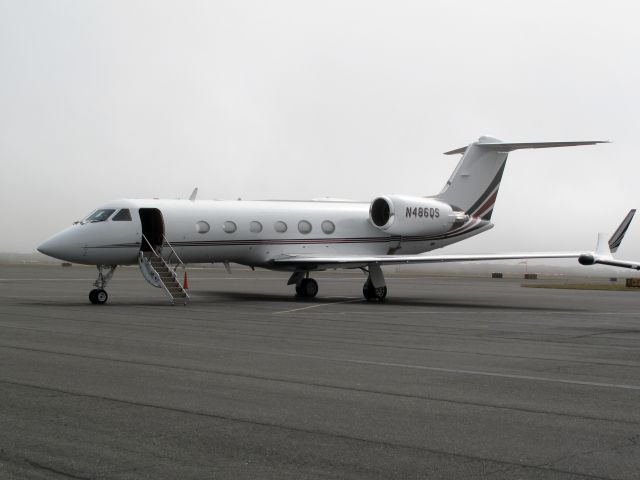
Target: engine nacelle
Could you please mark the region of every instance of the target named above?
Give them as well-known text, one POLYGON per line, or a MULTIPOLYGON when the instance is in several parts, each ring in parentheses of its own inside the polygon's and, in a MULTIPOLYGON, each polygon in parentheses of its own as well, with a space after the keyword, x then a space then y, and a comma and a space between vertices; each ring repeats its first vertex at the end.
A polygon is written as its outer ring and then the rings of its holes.
POLYGON ((578 257, 578 259, 579 263, 583 265, 593 265, 597 262, 595 262, 595 257, 591 254, 583 254, 578 257))
POLYGON ((378 197, 373 200, 370 207, 370 220, 374 226, 392 235, 410 236, 415 235, 429 235, 447 232, 456 225, 461 225, 469 218, 463 212, 455 211, 451 206, 443 202, 430 198, 395 195, 378 197))

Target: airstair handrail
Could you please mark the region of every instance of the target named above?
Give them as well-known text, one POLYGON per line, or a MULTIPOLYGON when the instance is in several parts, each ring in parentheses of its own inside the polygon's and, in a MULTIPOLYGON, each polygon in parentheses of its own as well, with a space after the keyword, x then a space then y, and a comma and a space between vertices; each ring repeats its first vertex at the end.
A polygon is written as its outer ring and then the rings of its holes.
POLYGON ((158 254, 150 242, 144 234, 140 234, 142 235, 142 239, 149 245, 149 247, 155 256, 159 256, 158 254))
POLYGON ((171 258, 171 256, 175 256, 178 262, 178 266, 182 266, 186 265, 184 263, 172 246, 170 242, 168 241, 164 235, 162 235, 163 241, 163 247, 165 243, 170 248, 171 252, 167 260, 171 258))
MULTIPOLYGON (((183 285, 178 278, 177 274, 177 270, 181 265, 184 270, 185 265, 166 238, 162 234, 163 243, 159 246, 158 250, 155 249, 146 236, 142 234, 143 240, 147 242, 152 253, 153 257, 146 256, 141 248, 139 261, 142 269, 143 264, 147 266, 155 276, 157 280, 157 284, 147 279, 151 284, 157 287, 162 287, 169 298, 173 305, 177 298, 182 298, 185 304, 190 298, 183 285), (153 258, 160 262, 162 267, 166 268, 171 277, 170 282, 175 282, 183 297, 175 297, 175 293, 167 285, 167 280, 158 272, 157 268, 153 263, 153 258), (165 242, 169 246, 171 253, 166 259, 157 251, 165 247, 165 242), (174 261, 180 262, 173 264, 170 260, 175 255, 174 261)), ((143 276, 145 271, 143 268, 143 276)))

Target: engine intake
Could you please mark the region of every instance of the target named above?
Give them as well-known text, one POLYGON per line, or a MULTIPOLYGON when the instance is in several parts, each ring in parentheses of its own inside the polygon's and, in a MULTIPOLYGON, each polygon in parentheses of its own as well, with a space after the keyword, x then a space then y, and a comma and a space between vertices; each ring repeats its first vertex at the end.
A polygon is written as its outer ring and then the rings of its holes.
POLYGON ((456 212, 449 204, 430 198, 394 195, 377 197, 373 200, 370 206, 370 221, 376 227, 390 234, 403 236, 436 234, 446 232, 452 228, 454 224, 461 225, 460 219, 464 217, 463 224, 467 218, 463 212, 456 212))
POLYGON ((383 228, 389 221, 391 217, 391 212, 392 206, 388 200, 383 197, 379 197, 374 200, 371 205, 370 210, 370 214, 371 220, 375 226, 383 228))

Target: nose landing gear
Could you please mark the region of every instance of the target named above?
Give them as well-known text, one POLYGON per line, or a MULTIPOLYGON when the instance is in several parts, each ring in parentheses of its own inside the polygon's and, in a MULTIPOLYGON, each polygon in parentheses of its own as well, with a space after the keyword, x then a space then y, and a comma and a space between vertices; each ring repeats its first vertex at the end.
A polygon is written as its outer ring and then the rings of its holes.
POLYGON ((94 284, 96 288, 90 291, 89 295, 89 299, 92 304, 105 304, 109 296, 105 290, 107 284, 111 279, 116 269, 117 265, 97 265, 98 273, 98 277, 94 284))
POLYGON ((108 298, 108 295, 106 291, 102 289, 92 289, 89 294, 89 298, 92 304, 105 304, 108 298))

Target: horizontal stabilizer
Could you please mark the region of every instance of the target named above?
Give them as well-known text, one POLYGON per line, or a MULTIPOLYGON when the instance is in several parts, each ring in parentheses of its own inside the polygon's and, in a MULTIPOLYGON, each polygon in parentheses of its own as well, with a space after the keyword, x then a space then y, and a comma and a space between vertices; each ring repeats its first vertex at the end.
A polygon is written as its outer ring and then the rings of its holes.
MULTIPOLYGON (((494 142, 488 142, 478 141, 473 144, 484 149, 490 150, 498 152, 503 152, 507 153, 519 149, 528 149, 549 148, 575 146, 592 145, 603 143, 609 143, 609 141, 577 141, 555 142, 520 142, 516 143, 494 142)), ((444 153, 445 155, 462 154, 466 152, 468 146, 459 148, 444 153)))

